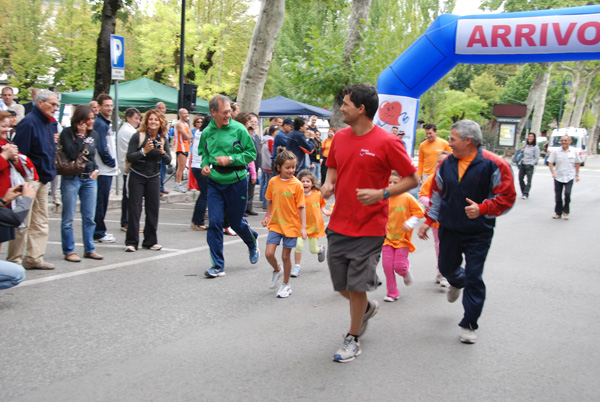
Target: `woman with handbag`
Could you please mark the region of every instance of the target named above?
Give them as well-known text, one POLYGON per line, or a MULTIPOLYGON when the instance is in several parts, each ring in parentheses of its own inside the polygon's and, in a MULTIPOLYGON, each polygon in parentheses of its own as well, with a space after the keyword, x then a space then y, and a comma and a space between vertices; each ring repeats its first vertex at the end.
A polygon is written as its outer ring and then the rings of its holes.
POLYGON ((95 116, 88 105, 79 105, 75 108, 71 121, 71 127, 67 127, 60 133, 59 146, 70 161, 75 161, 85 156, 85 163, 82 171, 68 174, 63 173, 61 181, 61 191, 63 207, 62 212, 61 235, 63 253, 65 260, 72 262, 81 262, 80 258, 74 251, 73 222, 76 210, 78 195, 80 199, 80 208, 82 219, 82 226, 84 250, 84 258, 100 260, 104 257, 96 252, 93 236, 96 226, 94 221, 97 197, 97 187, 98 167, 95 161, 96 148, 98 141, 97 133, 93 129, 95 116))
POLYGON ((145 216, 144 239, 141 247, 156 251, 161 250, 162 246, 157 243, 157 233, 160 202, 160 189, 161 183, 160 174, 161 162, 168 166, 171 161, 171 155, 167 138, 167 124, 162 114, 155 110, 151 110, 146 113, 138 130, 132 137, 129 143, 127 154, 127 161, 131 164, 127 180, 129 221, 126 238, 126 252, 134 252, 138 249, 139 237, 139 222, 143 201, 145 206, 145 216))

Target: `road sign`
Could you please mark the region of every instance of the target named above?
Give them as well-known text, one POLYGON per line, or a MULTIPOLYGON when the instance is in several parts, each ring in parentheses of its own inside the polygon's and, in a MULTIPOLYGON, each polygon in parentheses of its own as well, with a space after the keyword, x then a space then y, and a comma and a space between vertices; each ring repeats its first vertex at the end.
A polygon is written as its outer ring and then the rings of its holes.
POLYGON ((116 80, 125 80, 125 41, 123 36, 111 35, 110 38, 110 48, 111 70, 111 79, 116 80))

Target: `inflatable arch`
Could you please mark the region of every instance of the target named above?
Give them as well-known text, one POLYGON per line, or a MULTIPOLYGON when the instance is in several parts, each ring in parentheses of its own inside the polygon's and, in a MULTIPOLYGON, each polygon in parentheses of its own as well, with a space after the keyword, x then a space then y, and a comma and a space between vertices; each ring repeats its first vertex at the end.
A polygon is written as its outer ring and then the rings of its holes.
POLYGON ((560 9, 465 16, 446 14, 439 16, 423 35, 408 48, 388 67, 379 76, 377 86, 380 104, 374 123, 390 132, 392 126, 397 126, 406 133, 405 140, 408 149, 413 149, 420 96, 460 63, 475 64, 528 63, 600 59, 600 5, 593 5, 560 9))

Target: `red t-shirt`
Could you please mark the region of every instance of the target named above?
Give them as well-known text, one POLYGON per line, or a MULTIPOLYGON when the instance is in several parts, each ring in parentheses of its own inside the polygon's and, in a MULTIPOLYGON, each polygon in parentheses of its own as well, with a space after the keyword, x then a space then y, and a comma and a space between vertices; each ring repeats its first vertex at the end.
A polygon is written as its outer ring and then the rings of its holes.
POLYGON ((363 136, 354 136, 352 129, 348 127, 338 131, 333 139, 326 165, 330 168, 337 169, 337 176, 335 186, 335 206, 328 227, 332 230, 343 235, 354 237, 371 236, 385 236, 388 217, 388 200, 382 200, 370 206, 365 206, 358 201, 356 194, 356 189, 382 189, 388 187, 391 170, 395 170, 403 177, 413 175, 416 171, 399 138, 376 126, 370 132, 363 136))

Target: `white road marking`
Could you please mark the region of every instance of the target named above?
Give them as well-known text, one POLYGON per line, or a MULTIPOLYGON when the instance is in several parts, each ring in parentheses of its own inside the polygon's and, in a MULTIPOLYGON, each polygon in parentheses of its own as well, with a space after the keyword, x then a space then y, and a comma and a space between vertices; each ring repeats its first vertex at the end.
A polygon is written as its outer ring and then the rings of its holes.
MULTIPOLYGON (((184 250, 180 250, 169 253, 161 253, 166 249, 156 252, 157 255, 150 257, 123 262, 87 269, 35 279, 22 281, 17 287, 27 286, 64 279, 78 276, 120 268, 168 258, 181 256, 182 255, 208 250, 208 245, 200 247, 184 250)), ((231 241, 224 242, 224 246, 244 242, 239 238, 231 241)), ((268 236, 266 235, 259 235, 259 238, 268 236)))

